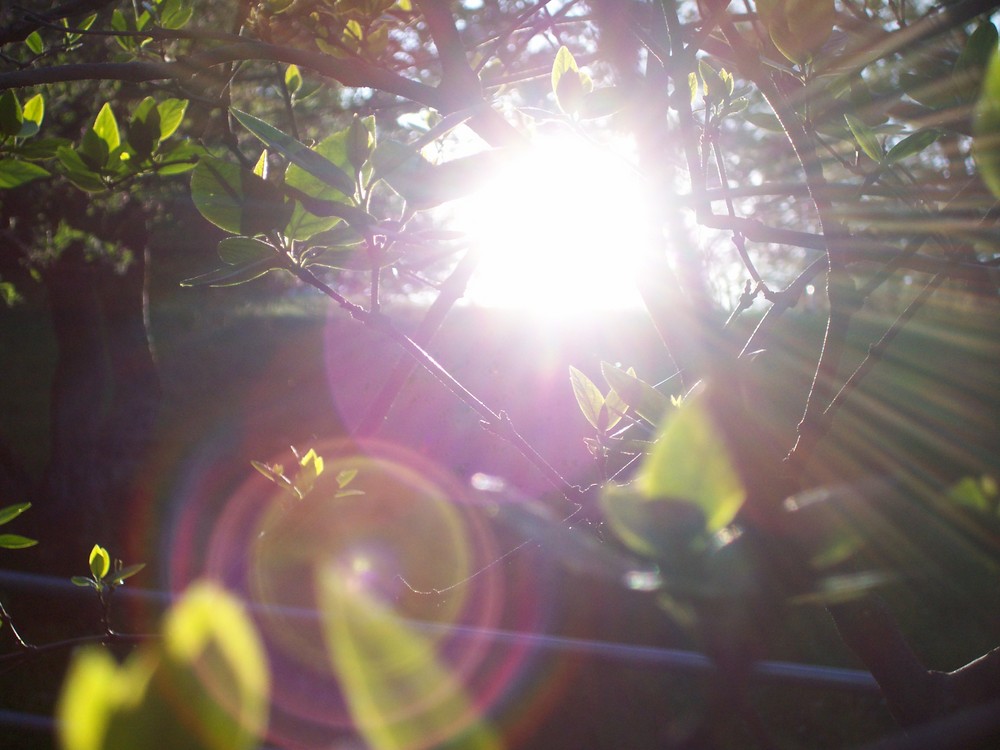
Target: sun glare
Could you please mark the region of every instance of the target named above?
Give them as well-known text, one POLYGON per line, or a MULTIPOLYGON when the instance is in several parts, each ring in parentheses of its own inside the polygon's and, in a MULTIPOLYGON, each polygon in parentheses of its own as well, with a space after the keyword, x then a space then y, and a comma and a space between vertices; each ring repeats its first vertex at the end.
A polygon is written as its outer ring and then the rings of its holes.
POLYGON ((636 268, 645 240, 645 199, 638 176, 624 158, 572 134, 539 140, 531 152, 510 161, 482 190, 457 207, 457 220, 472 236, 484 258, 469 287, 468 298, 476 306, 528 310, 545 315, 570 315, 590 310, 633 308, 641 304, 635 288, 636 268))

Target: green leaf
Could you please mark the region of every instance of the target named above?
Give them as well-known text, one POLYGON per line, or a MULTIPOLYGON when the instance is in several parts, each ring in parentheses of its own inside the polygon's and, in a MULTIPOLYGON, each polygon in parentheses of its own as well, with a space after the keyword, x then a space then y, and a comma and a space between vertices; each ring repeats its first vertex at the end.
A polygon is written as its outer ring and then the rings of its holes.
POLYGON ((44 49, 44 44, 40 34, 36 29, 30 33, 25 39, 25 43, 32 52, 37 55, 42 53, 44 49))
POLYGON ((374 138, 369 128, 365 125, 364 121, 355 114, 347 134, 347 145, 346 149, 348 161, 356 172, 360 172, 370 156, 374 145, 374 138))
POLYGON ((277 251, 268 243, 248 237, 231 237, 218 242, 218 253, 222 261, 230 265, 240 265, 262 260, 275 260, 277 251))
POLYGON ((27 160, 45 160, 57 156, 58 148, 69 145, 69 140, 62 138, 43 138, 41 139, 33 139, 20 144, 14 151, 19 158, 27 160))
POLYGON ((580 409, 584 416, 591 425, 600 432, 604 432, 607 427, 608 414, 605 408, 605 398, 595 384, 582 371, 570 365, 569 372, 572 389, 580 409))
POLYGON ((159 116, 160 129, 159 140, 165 140, 174 134, 182 122, 188 105, 188 100, 175 98, 169 98, 160 102, 156 105, 159 116))
POLYGON ((219 287, 234 286, 252 281, 271 271, 282 268, 276 256, 274 259, 264 259, 248 264, 237 266, 227 266, 182 281, 180 285, 184 287, 206 286, 219 287))
POLYGON ((97 192, 105 190, 106 186, 99 175, 85 163, 78 152, 68 146, 61 146, 57 148, 56 155, 68 179, 76 186, 86 191, 97 192))
POLYGON ((100 110, 91 130, 106 144, 108 153, 112 152, 117 149, 121 142, 119 129, 116 119, 109 103, 105 103, 100 110))
POLYGON ((75 586, 97 588, 99 586, 93 579, 83 576, 73 576, 70 580, 75 586))
POLYGON ((563 45, 558 51, 553 62, 551 73, 551 87, 554 94, 557 94, 560 82, 564 75, 568 72, 578 72, 578 67, 574 57, 567 47, 563 45))
POLYGON ((0 159, 0 189, 14 188, 40 178, 50 176, 49 172, 36 164, 16 159, 0 159))
POLYGON ((847 124, 857 143, 865 154, 875 162, 881 163, 883 156, 883 147, 877 139, 873 130, 861 119, 852 115, 848 114, 844 116, 847 124))
MULTIPOLYGON (((293 163, 288 166, 285 176, 285 185, 318 200, 344 204, 353 203, 353 189, 347 194, 293 163)), ((303 206, 301 200, 296 203, 285 232, 290 239, 306 240, 318 233, 329 230, 342 219, 336 215, 317 215, 303 206)), ((349 129, 344 129, 325 138, 314 147, 314 151, 337 167, 344 169, 351 168, 348 153, 349 129)))
POLYGON ((36 134, 39 130, 44 118, 45 108, 45 104, 44 97, 40 94, 36 94, 26 101, 23 106, 22 113, 23 120, 21 128, 17 135, 21 138, 27 138, 36 134))
POLYGON ((31 503, 25 502, 6 506, 0 509, 0 525, 3 525, 16 518, 31 507, 31 503))
POLYGON ((281 189, 236 164, 211 157, 203 157, 192 173, 191 185, 192 199, 197 209, 208 221, 233 234, 249 236, 284 228, 291 213, 292 205, 286 202, 281 189))
POLYGON ((303 81, 301 73, 297 65, 291 64, 286 67, 284 78, 284 82, 289 94, 293 94, 301 88, 303 81))
POLYGON ((121 585, 126 579, 135 575, 145 568, 145 563, 139 563, 126 566, 123 568, 108 579, 108 584, 114 586, 121 585))
POLYGON ((37 544, 37 540, 32 539, 16 534, 0 534, 0 548, 11 549, 21 549, 30 547, 37 544))
POLYGON ((73 656, 56 709, 62 750, 106 750, 110 748, 183 748, 187 750, 248 750, 257 746, 265 727, 269 681, 263 646, 240 602, 213 583, 195 583, 166 614, 163 642, 147 643, 132 652, 121 666, 102 648, 83 649, 73 656))
POLYGON ((297 165, 325 183, 339 190, 345 195, 352 195, 354 191, 354 182, 348 174, 327 159, 295 139, 256 117, 232 108, 233 117, 270 148, 280 153, 292 163, 297 165))
POLYGON ((23 111, 19 100, 14 92, 8 89, 0 97, 0 136, 17 136, 21 130, 23 122, 23 111))
POLYGON ((1000 52, 994 52, 993 57, 987 69, 980 95, 974 110, 973 121, 973 155, 983 179, 994 195, 1000 197, 1000 52))
POLYGON ((886 154, 884 160, 886 164, 890 164, 921 152, 935 142, 941 135, 940 131, 931 129, 914 132, 896 143, 886 154))
POLYGON ((608 362, 601 362, 601 371, 608 384, 628 406, 632 408, 638 415, 651 424, 657 425, 671 406, 669 398, 644 381, 635 376, 631 371, 626 372, 608 362))
POLYGON ((89 560, 89 564, 90 570, 95 580, 102 580, 111 568, 111 563, 110 556, 106 549, 96 544, 95 544, 90 553, 89 560))
POLYGON ((165 29, 180 29, 189 21, 193 14, 193 8, 189 0, 164 0, 159 11, 159 18, 160 26, 165 29))
POLYGON ((685 399, 684 403, 672 413, 659 435, 653 450, 644 463, 636 482, 638 488, 646 498, 669 498, 689 502, 701 508, 705 515, 708 531, 713 533, 730 524, 743 503, 745 490, 733 466, 726 443, 719 434, 701 394, 685 399))
POLYGON ((631 550, 646 557, 659 558, 704 545, 706 538, 706 518, 703 510, 693 503, 669 498, 651 499, 637 489, 634 485, 607 485, 600 499, 603 514, 613 532, 631 550))
POLYGON ((703 90, 706 98, 711 98, 717 101, 723 99, 726 94, 727 86, 719 72, 717 71, 703 59, 699 59, 698 64, 699 73, 703 84, 703 90))

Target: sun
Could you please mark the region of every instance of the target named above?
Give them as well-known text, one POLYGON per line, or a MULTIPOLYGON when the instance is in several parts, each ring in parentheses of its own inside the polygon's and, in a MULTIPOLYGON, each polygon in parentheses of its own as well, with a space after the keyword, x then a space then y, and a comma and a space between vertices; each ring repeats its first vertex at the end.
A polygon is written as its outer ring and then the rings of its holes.
POLYGON ((508 161, 483 189, 457 206, 456 218, 483 256, 481 263, 470 284, 466 298, 475 306, 524 310, 546 316, 562 316, 603 309, 616 310, 640 307, 641 301, 636 290, 637 265, 648 244, 648 207, 640 178, 624 156, 598 146, 573 133, 539 139, 530 151, 508 161))

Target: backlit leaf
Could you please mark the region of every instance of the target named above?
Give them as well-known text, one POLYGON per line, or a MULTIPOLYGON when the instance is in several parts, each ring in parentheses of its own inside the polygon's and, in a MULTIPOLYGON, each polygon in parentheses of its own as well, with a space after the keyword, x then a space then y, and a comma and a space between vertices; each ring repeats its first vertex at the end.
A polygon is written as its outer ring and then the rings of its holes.
POLYGON ((345 194, 350 196, 354 191, 354 181, 346 172, 304 144, 253 115, 233 109, 232 113, 235 119, 269 147, 314 176, 345 194))
POLYGON ((286 202, 281 189, 236 164, 211 157, 201 159, 192 174, 191 189, 193 202, 203 216, 217 226, 233 234, 250 236, 285 227, 293 206, 286 202))
POLYGON ((275 260, 276 250, 268 243, 248 237, 230 237, 218 242, 218 253, 222 261, 230 265, 239 265, 267 259, 275 260))
POLYGON ((713 421, 712 416, 704 402, 704 393, 689 398, 671 414, 660 433, 652 451, 645 461, 636 480, 637 489, 646 497, 652 499, 670 498, 694 504, 704 512, 708 530, 713 533, 730 524, 743 503, 745 490, 734 468, 727 448, 713 421))
POLYGON ((651 424, 658 424, 670 407, 670 402, 669 398, 644 381, 635 376, 633 372, 626 372, 617 367, 606 362, 601 362, 601 369, 607 383, 621 398, 625 403, 635 411, 638 415, 651 424))
POLYGON ((428 637, 396 614, 387 602, 381 600, 361 586, 354 585, 328 566, 322 568, 319 583, 324 635, 332 667, 344 695, 355 727, 372 750, 400 750, 419 747, 459 747, 471 750, 499 750, 505 745, 487 723, 459 678, 449 667, 443 654, 438 653, 440 640, 428 637))
POLYGON ((31 507, 31 503, 25 502, 6 506, 0 509, 0 525, 5 524, 16 518, 31 507))
POLYGON ((604 396, 590 378, 577 368, 570 366, 570 383, 580 409, 587 421, 596 429, 603 432, 607 425, 607 414, 602 418, 601 413, 605 403, 604 396))
POLYGON ((881 162, 883 157, 883 147, 879 142, 873 130, 861 119, 852 115, 848 114, 845 117, 847 124, 857 143, 865 154, 875 162, 881 162))
POLYGON ((99 580, 104 578, 110 570, 111 566, 110 556, 107 550, 99 545, 95 544, 90 553, 89 560, 89 567, 91 572, 95 579, 99 580))

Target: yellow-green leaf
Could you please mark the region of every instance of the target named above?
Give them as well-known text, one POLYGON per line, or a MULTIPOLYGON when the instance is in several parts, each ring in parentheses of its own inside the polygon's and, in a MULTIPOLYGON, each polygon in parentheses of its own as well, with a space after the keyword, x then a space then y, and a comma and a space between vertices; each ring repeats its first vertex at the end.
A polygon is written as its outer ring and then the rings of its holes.
POLYGON ((95 579, 99 580, 104 578, 110 570, 111 564, 110 556, 107 550, 99 545, 95 544, 90 553, 89 560, 89 567, 91 572, 95 579))

